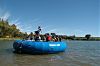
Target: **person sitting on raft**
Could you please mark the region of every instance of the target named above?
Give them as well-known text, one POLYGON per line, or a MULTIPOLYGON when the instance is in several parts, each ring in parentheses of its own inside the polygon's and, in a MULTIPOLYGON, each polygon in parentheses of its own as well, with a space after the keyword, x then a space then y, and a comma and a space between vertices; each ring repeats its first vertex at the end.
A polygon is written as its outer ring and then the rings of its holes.
POLYGON ((52 38, 51 37, 49 34, 49 32, 46 36, 46 41, 48 41, 46 42, 51 41, 52 38))
POLYGON ((62 38, 59 36, 52 36, 52 40, 53 42, 57 42, 60 41, 61 43, 62 38))

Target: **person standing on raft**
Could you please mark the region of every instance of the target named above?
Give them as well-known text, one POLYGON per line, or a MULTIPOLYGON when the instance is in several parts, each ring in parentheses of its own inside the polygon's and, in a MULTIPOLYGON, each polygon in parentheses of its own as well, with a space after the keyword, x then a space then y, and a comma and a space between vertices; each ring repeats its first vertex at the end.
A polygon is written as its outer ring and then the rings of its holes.
POLYGON ((39 33, 42 32, 41 29, 40 25, 39 27, 38 25, 38 31, 39 33))
POLYGON ((40 41, 40 33, 41 31, 42 33, 41 28, 42 27, 38 26, 38 30, 36 31, 35 32, 35 39, 34 37, 35 41, 40 41))

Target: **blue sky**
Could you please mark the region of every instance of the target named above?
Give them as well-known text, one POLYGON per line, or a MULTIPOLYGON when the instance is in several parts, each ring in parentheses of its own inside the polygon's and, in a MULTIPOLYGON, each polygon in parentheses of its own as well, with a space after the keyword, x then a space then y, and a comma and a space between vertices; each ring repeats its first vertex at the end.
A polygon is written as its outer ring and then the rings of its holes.
POLYGON ((15 23, 18 27, 17 28, 21 29, 21 31, 30 33, 31 32, 35 31, 39 25, 42 27, 42 32, 43 34, 49 32, 53 32, 57 34, 71 35, 81 36, 85 36, 85 34, 91 34, 93 36, 100 36, 100 5, 99 6, 100 2, 99 0, 0 0, 0 17, 6 19, 4 20, 9 19, 10 23, 11 24, 15 23))

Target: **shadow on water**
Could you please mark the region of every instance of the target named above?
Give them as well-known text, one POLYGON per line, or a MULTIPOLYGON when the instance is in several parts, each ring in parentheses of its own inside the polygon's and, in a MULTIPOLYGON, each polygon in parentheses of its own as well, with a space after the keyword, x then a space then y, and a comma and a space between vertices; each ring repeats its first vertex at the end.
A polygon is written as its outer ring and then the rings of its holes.
POLYGON ((19 54, 24 55, 22 54, 33 55, 46 55, 59 54, 64 53, 64 52, 52 53, 35 53, 23 52, 18 52, 13 50, 12 52, 15 54, 19 54))

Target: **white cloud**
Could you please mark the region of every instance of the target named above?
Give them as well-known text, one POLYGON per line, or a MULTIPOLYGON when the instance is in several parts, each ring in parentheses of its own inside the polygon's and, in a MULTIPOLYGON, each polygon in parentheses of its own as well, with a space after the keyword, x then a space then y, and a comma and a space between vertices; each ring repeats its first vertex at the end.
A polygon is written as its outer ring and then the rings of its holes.
POLYGON ((48 31, 45 32, 47 33, 56 32, 58 30, 56 29, 52 29, 48 31))
POLYGON ((15 24, 20 20, 18 19, 14 19, 16 20, 12 20, 11 19, 10 24, 15 24))
POLYGON ((32 29, 32 26, 30 26, 25 29, 32 29))
POLYGON ((17 26, 17 29, 22 29, 22 27, 21 26, 17 26))
POLYGON ((46 29, 52 27, 51 25, 49 26, 41 27, 41 29, 46 29))
POLYGON ((1 19, 6 20, 10 17, 10 13, 8 12, 4 13, 1 17, 1 19))
POLYGON ((19 22, 15 23, 15 25, 19 26, 23 25, 19 22))

